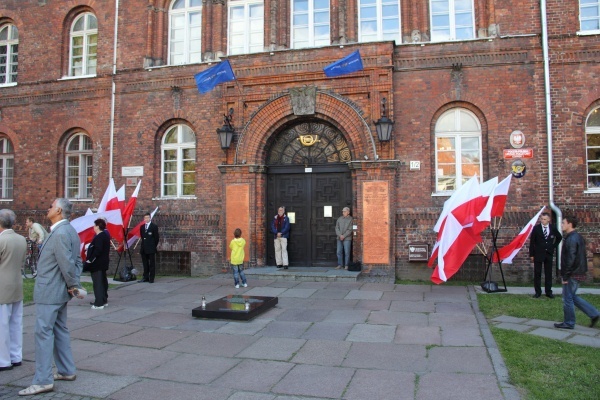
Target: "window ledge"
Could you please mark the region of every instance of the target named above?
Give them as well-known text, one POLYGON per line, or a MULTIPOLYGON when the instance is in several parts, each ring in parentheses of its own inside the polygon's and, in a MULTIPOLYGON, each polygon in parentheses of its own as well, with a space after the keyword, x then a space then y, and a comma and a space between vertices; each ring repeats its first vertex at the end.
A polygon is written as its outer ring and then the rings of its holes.
POLYGON ((579 31, 575 33, 579 36, 599 35, 600 34, 600 30, 591 30, 587 31, 579 31))
POLYGON ((68 200, 71 202, 92 202, 93 200, 92 198, 88 199, 77 199, 69 198, 68 200))
POLYGON ((587 189, 589 190, 584 190, 584 194, 600 194, 600 189, 587 189))
POLYGON ((156 197, 152 198, 152 200, 156 201, 160 201, 179 200, 197 200, 197 197, 195 196, 185 196, 177 197, 174 196, 170 197, 156 197))
POLYGON ((0 84, 0 87, 10 87, 17 86, 17 82, 10 82, 12 83, 0 84))
POLYGON ((12 202, 15 201, 11 198, 12 199, 0 199, 0 203, 8 202, 12 202))
POLYGON ((431 195, 433 197, 449 197, 455 192, 432 192, 431 195))
POLYGON ((94 75, 90 75, 74 76, 64 76, 57 80, 59 81, 68 80, 85 79, 94 78, 98 75, 95 74, 94 75))

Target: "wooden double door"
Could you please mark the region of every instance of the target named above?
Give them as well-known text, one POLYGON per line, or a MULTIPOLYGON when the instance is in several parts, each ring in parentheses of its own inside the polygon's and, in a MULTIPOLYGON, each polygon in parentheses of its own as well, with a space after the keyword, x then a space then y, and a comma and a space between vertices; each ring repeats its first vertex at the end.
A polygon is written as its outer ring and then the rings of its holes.
POLYGON ((267 265, 276 266, 273 243, 274 235, 270 233, 270 225, 279 207, 283 205, 291 221, 290 237, 288 241, 288 252, 290 266, 318 266, 329 267, 337 265, 335 224, 342 211, 343 207, 351 207, 352 199, 352 191, 351 176, 347 166, 343 165, 328 165, 309 168, 302 166, 270 167, 268 176, 267 199, 267 219, 269 236, 267 242, 267 265))

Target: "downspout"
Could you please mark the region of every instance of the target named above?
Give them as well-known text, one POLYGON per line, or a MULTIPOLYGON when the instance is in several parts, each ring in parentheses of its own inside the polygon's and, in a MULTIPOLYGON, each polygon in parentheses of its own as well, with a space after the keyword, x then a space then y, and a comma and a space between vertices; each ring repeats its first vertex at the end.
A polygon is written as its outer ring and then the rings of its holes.
POLYGON ((118 33, 119 2, 119 0, 115 0, 115 14, 114 37, 113 67, 111 79, 111 108, 110 125, 109 166, 109 181, 113 176, 113 161, 114 155, 113 151, 114 145, 114 136, 115 114, 115 108, 116 88, 115 79, 117 64, 117 55, 118 33))
MULTIPOLYGON (((547 6, 546 0, 540 0, 540 5, 542 32, 542 43, 544 66, 544 76, 545 96, 546 114, 547 136, 548 160, 548 177, 549 201, 550 207, 556 214, 556 222, 557 229, 561 229, 560 224, 562 221, 562 213, 560 209, 554 202, 553 177, 553 146, 552 123, 552 108, 551 103, 550 80, 549 49, 548 41, 547 18, 546 10, 547 6)), ((560 256, 556 256, 557 260, 558 269, 560 269, 560 256)))

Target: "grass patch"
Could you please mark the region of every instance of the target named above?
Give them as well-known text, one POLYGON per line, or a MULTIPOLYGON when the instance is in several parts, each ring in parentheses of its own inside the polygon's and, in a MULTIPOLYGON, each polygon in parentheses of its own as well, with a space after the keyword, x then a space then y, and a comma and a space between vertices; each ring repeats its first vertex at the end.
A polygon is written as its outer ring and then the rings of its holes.
MULTIPOLYGON (((35 279, 23 279, 23 287, 24 301, 23 299, 24 305, 29 304, 33 302, 33 294, 35 283, 35 279)), ((88 282, 81 282, 82 285, 86 290, 89 294, 93 293, 93 287, 92 283, 88 282)), ((113 285, 109 285, 109 289, 113 285)))
MULTIPOLYGON (((600 368, 600 360, 597 349, 585 346, 576 345, 560 341, 490 326, 491 330, 508 369, 511 383, 518 387, 526 400, 549 399, 589 400, 596 397, 599 384, 597 372, 600 368)), ((554 299, 541 298, 535 299, 528 295, 488 294, 478 293, 479 308, 488 319, 503 315, 524 318, 561 322, 563 318, 562 299, 558 296, 554 299)), ((600 295, 580 295, 597 308, 600 308, 600 295)), ((590 322, 587 316, 576 309, 576 317, 580 325, 586 325, 590 322)))

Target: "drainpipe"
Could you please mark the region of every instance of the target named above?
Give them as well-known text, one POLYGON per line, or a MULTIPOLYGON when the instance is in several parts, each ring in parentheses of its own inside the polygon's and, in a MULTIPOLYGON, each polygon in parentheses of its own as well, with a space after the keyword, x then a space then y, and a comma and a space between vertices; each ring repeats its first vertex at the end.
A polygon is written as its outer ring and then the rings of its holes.
MULTIPOLYGON (((547 136, 548 160, 548 178, 549 200, 550 208, 556 213, 557 219, 556 223, 557 229, 561 229, 560 224, 562 221, 562 213, 560 209, 554 202, 553 177, 553 149, 552 145, 553 141, 552 130, 552 112, 550 86, 550 80, 549 49, 548 41, 547 18, 546 10, 547 6, 546 0, 540 0, 540 5, 542 32, 542 43, 544 66, 544 76, 545 96, 546 114, 547 136)), ((560 251, 562 243, 559 244, 559 252, 557 258, 558 269, 560 269, 560 251)))
POLYGON ((114 132, 115 110, 115 98, 116 88, 115 79, 117 64, 117 55, 118 33, 119 0, 115 0, 115 14, 114 37, 113 67, 111 80, 112 85, 111 92, 111 108, 110 125, 109 166, 109 181, 113 176, 113 160, 114 156, 113 152, 114 142, 114 132))

